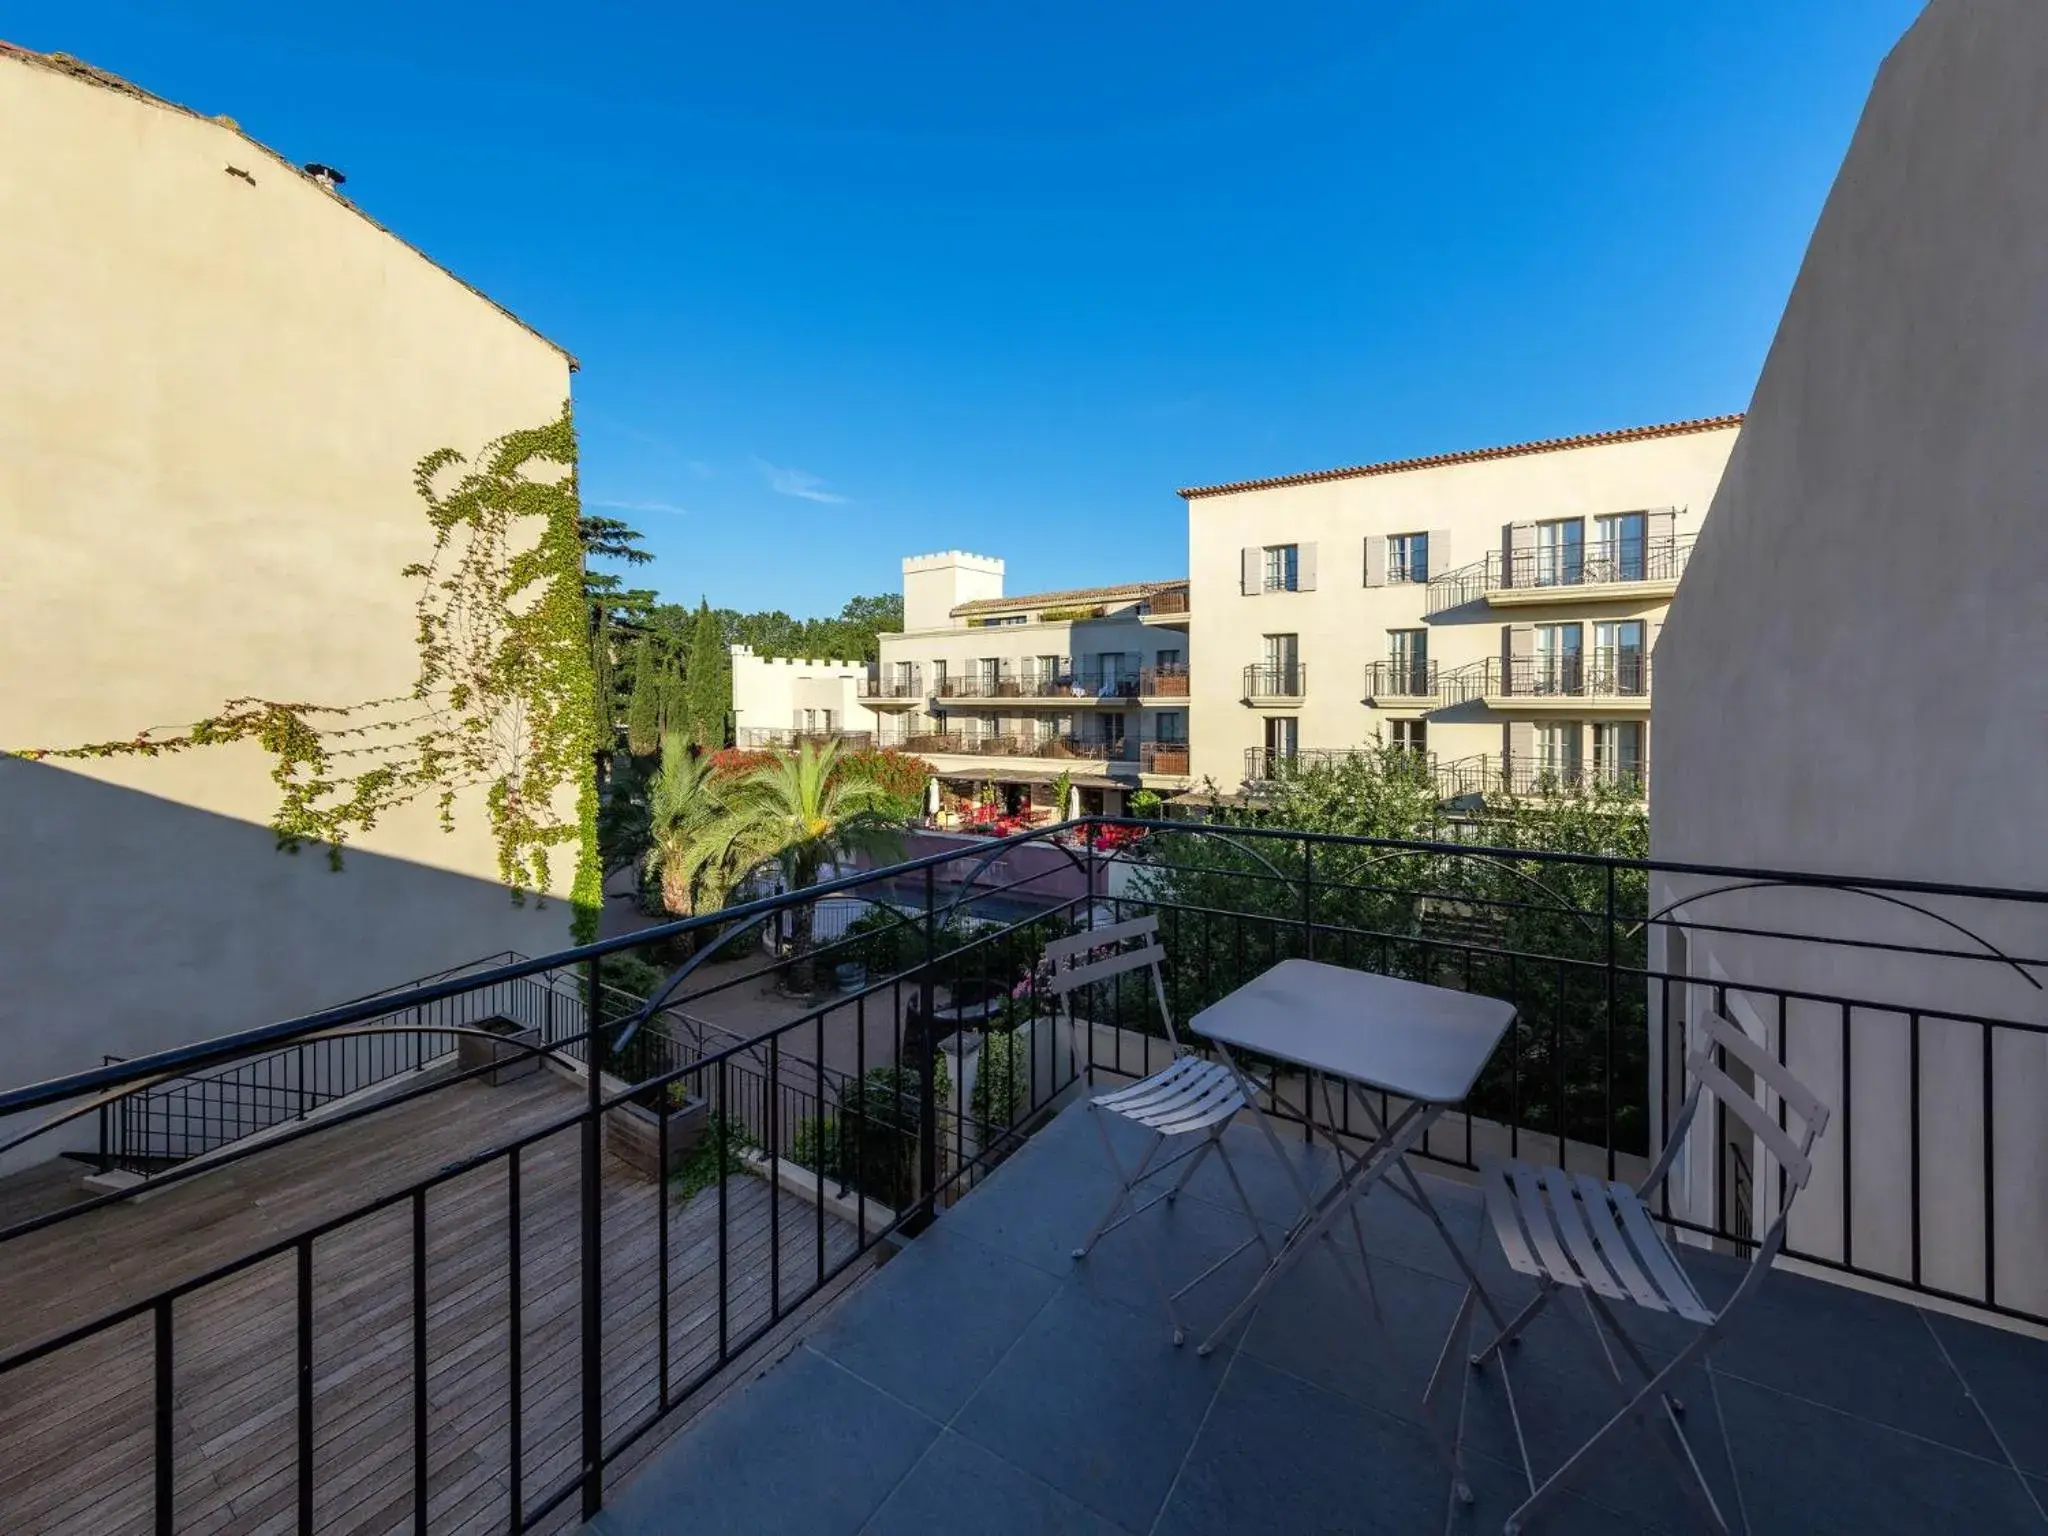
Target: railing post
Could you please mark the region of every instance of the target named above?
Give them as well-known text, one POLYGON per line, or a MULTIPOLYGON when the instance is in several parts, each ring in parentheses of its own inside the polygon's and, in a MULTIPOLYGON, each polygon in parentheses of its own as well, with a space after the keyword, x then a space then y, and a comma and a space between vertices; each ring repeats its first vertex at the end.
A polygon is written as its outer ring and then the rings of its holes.
POLYGON ((937 1053, 934 988, 934 971, 937 953, 935 871, 930 865, 924 872, 924 958, 918 994, 918 1026, 913 1039, 914 1062, 918 1078, 918 1153, 920 1208, 911 1229, 920 1229, 936 1215, 936 1188, 938 1181, 938 1156, 936 1071, 937 1053))
MULTIPOLYGON (((1616 939, 1616 870, 1611 858, 1605 867, 1605 942, 1604 946, 1605 1008, 1603 1079, 1603 1137, 1606 1147, 1606 1177, 1611 1183, 1616 1177, 1617 1158, 1614 1143, 1614 1077, 1615 1031, 1618 990, 1616 939)), ((1564 1127, 1560 1126, 1560 1145, 1562 1149, 1564 1127)))
POLYGON ((1313 959, 1315 951, 1313 908, 1313 841, 1304 838, 1303 847, 1304 874, 1302 903, 1303 953, 1305 958, 1313 959))
POLYGON ((588 1099, 583 1128, 581 1155, 581 1503, 584 1520, 593 1519, 602 1509, 603 1420, 601 1312, 602 1080, 605 1062, 605 1038, 602 1027, 600 958, 593 956, 586 964, 586 1056, 588 1099))

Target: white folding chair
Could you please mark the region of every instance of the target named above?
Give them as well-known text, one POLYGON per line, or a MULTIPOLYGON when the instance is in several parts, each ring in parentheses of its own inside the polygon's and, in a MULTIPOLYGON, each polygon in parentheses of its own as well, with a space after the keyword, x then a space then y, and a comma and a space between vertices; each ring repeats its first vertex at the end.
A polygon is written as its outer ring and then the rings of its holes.
MULTIPOLYGON (((1710 1009, 1699 1043, 1686 1062, 1690 1088, 1658 1161, 1640 1185, 1631 1186, 1517 1161, 1492 1163, 1481 1169, 1487 1214, 1510 1267, 1539 1281, 1538 1293, 1470 1363, 1483 1368, 1564 1290, 1576 1291, 1587 1306, 1591 1344, 1616 1384, 1623 1405, 1586 1443, 1540 1485, 1534 1480, 1511 1384, 1506 1394, 1532 1492, 1503 1527, 1514 1536, 1592 1455, 1633 1421, 1645 1425, 1653 1445, 1669 1459, 1703 1521, 1717 1533, 1729 1530, 1680 1422, 1684 1407, 1666 1388, 1717 1342, 1731 1314, 1758 1288, 1780 1251, 1793 1199, 1810 1178, 1812 1149, 1830 1119, 1827 1107, 1761 1045, 1737 1026, 1710 1009), (1646 1199, 1663 1186, 1705 1094, 1738 1120, 1779 1172, 1782 1195, 1777 1213, 1737 1287, 1717 1312, 1705 1304, 1662 1236, 1646 1199), (1681 1319, 1698 1329, 1667 1365, 1656 1371, 1618 1321, 1612 1305, 1622 1303, 1681 1319), (1762 1098, 1740 1087, 1724 1069, 1730 1059, 1746 1069, 1762 1098), (1632 1391, 1605 1339, 1616 1342, 1640 1383, 1632 1391)), ((1757 1188, 1768 1166, 1759 1156, 1757 1188)))
POLYGON ((1169 1292, 1151 1246, 1143 1245, 1144 1259, 1168 1317, 1176 1346, 1186 1337, 1175 1303, 1255 1241, 1273 1253, 1222 1137, 1247 1100, 1237 1077, 1225 1064, 1186 1053, 1175 1031, 1161 970, 1166 953, 1158 939, 1156 917, 1145 917, 1083 932, 1047 945, 1046 959, 1053 969, 1049 987, 1058 999, 1068 1032, 1070 1069, 1078 1080, 1093 1058, 1081 1035, 1094 1028, 1092 1018, 1075 1015, 1075 993, 1134 971, 1147 970, 1175 1059, 1166 1067, 1125 1088, 1091 1097, 1088 1108, 1119 1186, 1088 1236, 1072 1253, 1083 1260, 1103 1236, 1161 1202, 1173 1202, 1202 1163, 1212 1152, 1221 1162, 1251 1228, 1251 1236, 1177 1290, 1169 1292), (1150 1130, 1154 1135, 1134 1170, 1127 1171, 1115 1148, 1104 1116, 1115 1116, 1150 1130), (1167 1189, 1138 1204, 1135 1196, 1139 1183, 1178 1164, 1181 1172, 1167 1189), (1156 1165, 1153 1160, 1170 1139, 1200 1134, 1200 1142, 1156 1165))

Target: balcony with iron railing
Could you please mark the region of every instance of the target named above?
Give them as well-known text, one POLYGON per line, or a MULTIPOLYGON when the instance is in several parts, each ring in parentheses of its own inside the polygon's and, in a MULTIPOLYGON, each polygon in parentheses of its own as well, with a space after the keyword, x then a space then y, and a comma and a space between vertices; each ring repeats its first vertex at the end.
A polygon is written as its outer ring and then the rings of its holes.
POLYGON ((1242 676, 1242 699, 1251 705, 1283 705, 1296 703, 1306 696, 1306 666, 1300 663, 1280 664, 1257 663, 1245 667, 1242 676))
POLYGON ((881 746, 917 755, 938 755, 998 758, 1063 759, 1102 762, 1126 762, 1138 760, 1138 737, 1107 738, 1082 734, 987 731, 983 730, 929 731, 882 732, 878 742, 881 746))
POLYGON ((878 671, 871 672, 857 681, 857 695, 864 701, 880 705, 909 705, 921 701, 925 696, 922 668, 913 666, 903 670, 896 664, 890 664, 878 671))
POLYGON ((1439 793, 1446 799, 1508 795, 1525 798, 1617 793, 1639 802, 1648 800, 1651 767, 1646 759, 1606 760, 1600 756, 1547 759, 1537 753, 1513 754, 1502 752, 1471 755, 1441 763, 1435 770, 1439 793))
POLYGON ((876 733, 870 730, 740 727, 734 731, 735 745, 742 750, 767 750, 792 751, 807 744, 817 748, 836 741, 845 750, 860 750, 876 745, 876 733))
POLYGON ((1244 750, 1244 778, 1252 786, 1272 780, 1360 763, 1370 763, 1379 774, 1409 774, 1426 783, 1432 776, 1434 758, 1431 754, 1368 746, 1348 748, 1306 748, 1289 751, 1259 747, 1244 750))
POLYGON ((1382 710, 1425 710, 1437 707, 1444 701, 1437 662, 1421 659, 1395 658, 1368 664, 1365 669, 1364 698, 1366 703, 1382 710))
POLYGON ((1492 551, 1485 557, 1484 588, 1488 605, 1497 607, 1628 598, 1648 599, 1673 595, 1690 557, 1697 535, 1689 534, 1595 542, 1591 544, 1492 551))
POLYGON ((1186 777, 1190 771, 1190 744, 1184 739, 1161 739, 1151 738, 1140 741, 1139 765, 1142 774, 1164 777, 1186 777))
POLYGON ((1155 623, 1177 627, 1185 626, 1189 622, 1191 614, 1190 589, 1185 585, 1155 590, 1146 600, 1146 616, 1155 623))
POLYGON ((938 679, 930 695, 940 701, 1023 703, 1069 706, 1111 702, 1127 703, 1141 698, 1146 669, 1110 669, 1061 665, 1051 669, 1007 662, 995 669, 976 667, 938 679))
MULTIPOLYGON (((1680 1530, 1702 1521, 1672 1474, 1686 1458, 1661 1434, 1676 1422, 1728 1527, 1751 1533, 2040 1530, 2031 1472, 2048 1440, 2040 1159, 2028 1155, 2048 894, 1239 825, 1095 821, 957 849, 0 1095, 15 1155, 142 1101, 140 1124, 190 1124, 213 1160, 137 1128, 128 1184, 0 1214, 0 1530, 1497 1530, 1538 1478, 1616 1414, 1618 1377, 1659 1367, 1692 1332, 1637 1300, 1628 1250, 1668 1252, 1678 1283, 1719 1309, 1761 1279, 1660 1413, 1619 1435, 1536 1531, 1680 1530), (1079 1261, 1073 1251, 1114 1193, 1089 1095, 1177 1059, 1151 989, 1107 983, 1076 995, 1073 1032, 1039 962, 1049 939, 1149 916, 1162 946, 1164 994, 1182 1042, 1208 1008, 1269 969, 1299 959, 1503 1000, 1504 1037, 1461 1103, 1410 1137, 1405 1173, 1333 1230, 1210 1355, 1174 1346, 1160 1314, 1156 1262, 1199 1339, 1258 1277, 1233 1184, 1275 1237, 1330 1183, 1333 1141, 1356 1152, 1414 1105, 1313 1090, 1267 1062, 1257 1105, 1289 1135, 1235 1125, 1215 1157, 1140 1184, 1140 1208, 1079 1261), (1538 1294, 1471 1184, 1501 1156, 1552 1170, 1606 1216, 1606 1193, 1687 1154, 1640 1208, 1649 1228, 1567 1235, 1586 1287, 1481 1371, 1456 1248, 1508 1310, 1538 1294), (1680 1142, 1686 1060, 1710 1028, 1752 1035, 1747 1061, 1791 1065, 1833 1123, 1813 1150, 1813 1178, 1789 1227, 1777 1113, 1707 1116, 1680 1142), (378 1095, 209 1140, 223 1094, 274 1095, 328 1053, 390 1038, 471 1040, 401 1051, 378 1095), (1649 1363, 1601 1354, 1584 1315, 1631 1307, 1649 1363), (748 1000, 747 1038, 678 1036, 672 1016, 748 1000), (648 956, 667 980, 644 1001, 625 995, 626 956, 648 956), (1430 1423, 1453 1426, 1456 1497, 1430 1423), (821 915, 839 902, 880 916, 852 927, 821 915), (1450 1360, 1448 1396, 1425 1406, 1424 1383, 1450 1360)), ((1720 1091, 1766 1109, 1756 1067, 1701 1047, 1720 1091)))
POLYGON ((1445 672, 1440 679, 1445 704, 1483 702, 1493 707, 1543 712, 1596 706, 1634 712, 1649 710, 1653 661, 1647 652, 1598 650, 1591 653, 1491 657, 1445 672))

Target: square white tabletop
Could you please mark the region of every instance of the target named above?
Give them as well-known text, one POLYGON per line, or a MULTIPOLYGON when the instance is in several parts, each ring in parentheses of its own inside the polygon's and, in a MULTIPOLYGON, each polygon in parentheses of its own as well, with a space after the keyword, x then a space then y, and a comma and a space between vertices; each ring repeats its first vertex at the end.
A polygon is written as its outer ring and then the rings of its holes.
POLYGON ((1193 1016, 1189 1027, 1218 1043, 1345 1079, 1406 1098, 1445 1105, 1463 1101, 1515 1016, 1515 1006, 1503 1000, 1303 959, 1290 958, 1193 1016))

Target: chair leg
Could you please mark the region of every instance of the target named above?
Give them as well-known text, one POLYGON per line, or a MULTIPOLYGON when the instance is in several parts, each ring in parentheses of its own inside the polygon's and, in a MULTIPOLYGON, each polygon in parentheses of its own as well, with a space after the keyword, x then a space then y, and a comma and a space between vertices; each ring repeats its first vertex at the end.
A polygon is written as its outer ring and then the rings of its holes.
POLYGON ((1217 1153, 1242 1209, 1269 1262, 1276 1257, 1275 1251, 1241 1181, 1227 1148, 1223 1146, 1220 1135, 1214 1143, 1217 1153))
POLYGON ((1187 1158, 1181 1171, 1163 1197, 1167 1203, 1172 1204, 1184 1189, 1201 1163, 1212 1150, 1220 1150, 1220 1139, 1213 1130, 1211 1134, 1198 1149, 1187 1158))
POLYGON ((1120 1221, 1116 1214, 1126 1203, 1131 1187, 1143 1179, 1152 1159, 1165 1141, 1165 1137, 1158 1134, 1141 1159, 1136 1173, 1127 1181, 1111 1146, 1099 1112, 1091 1107, 1090 1114, 1101 1134, 1106 1154, 1119 1184, 1096 1223, 1082 1243, 1071 1251, 1071 1257, 1078 1260, 1086 1257, 1097 1241, 1120 1221))
POLYGON ((1492 1341, 1471 1357, 1470 1364, 1475 1370, 1480 1368, 1506 1345, 1518 1342, 1520 1335, 1553 1298, 1561 1287, 1547 1278, 1540 1281, 1537 1294, 1511 1319, 1504 1325, 1492 1341))
MULTIPOLYGON (((1166 1138, 1155 1133, 1155 1140, 1141 1161, 1136 1176, 1127 1177, 1111 1143, 1106 1125, 1101 1115, 1097 1113, 1094 1117, 1104 1152, 1120 1185, 1108 1215, 1113 1215, 1119 1206, 1125 1212, 1121 1220, 1135 1220, 1139 1212, 1132 1195, 1132 1189, 1166 1138)), ((1170 1323, 1173 1343, 1178 1346, 1185 1342, 1186 1333, 1175 1308, 1173 1295, 1167 1286, 1155 1254, 1140 1233, 1138 1242, 1148 1274, 1170 1323)), ((1105 1220, 1089 1240, 1090 1244, 1113 1223, 1105 1220)))

